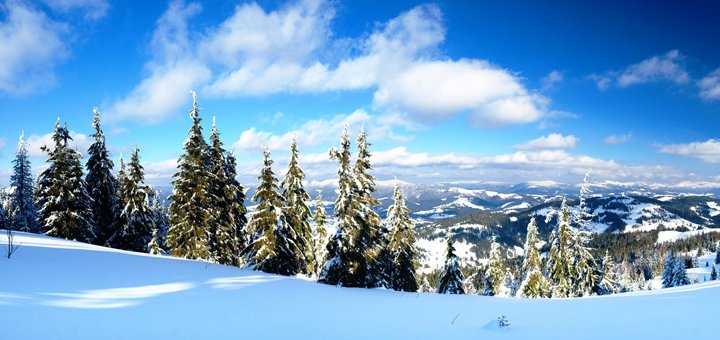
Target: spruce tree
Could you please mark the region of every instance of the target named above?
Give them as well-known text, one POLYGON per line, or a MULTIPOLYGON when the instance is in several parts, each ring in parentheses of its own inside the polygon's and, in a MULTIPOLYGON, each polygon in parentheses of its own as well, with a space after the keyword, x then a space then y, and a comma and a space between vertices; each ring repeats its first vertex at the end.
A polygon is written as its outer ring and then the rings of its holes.
POLYGON ((95 131, 93 135, 94 141, 88 149, 88 159, 86 164, 87 174, 85 178, 86 185, 86 189, 93 199, 92 210, 92 220, 95 226, 95 239, 93 243, 101 245, 105 244, 111 236, 115 234, 117 225, 116 220, 119 214, 119 208, 117 198, 118 182, 112 174, 113 166, 113 162, 109 157, 105 142, 105 136, 100 126, 100 114, 98 110, 94 108, 94 115, 93 126, 95 131))
MULTIPOLYGON (((227 203, 233 222, 235 225, 234 229, 236 233, 234 237, 237 243, 237 248, 240 250, 244 249, 247 245, 248 239, 244 232, 248 222, 246 217, 247 211, 245 205, 244 206, 246 198, 243 186, 237 181, 236 159, 232 150, 226 154, 226 186, 230 193, 230 199, 227 203)), ((242 265, 242 258, 238 256, 238 265, 242 265)))
POLYGON ((464 277, 459 264, 457 257, 454 253, 455 249, 454 249, 452 240, 450 236, 448 236, 447 244, 446 259, 444 267, 442 271, 436 291, 439 294, 465 294, 463 286, 464 277))
POLYGON ((588 236, 582 231, 580 230, 575 233, 573 241, 574 265, 575 278, 573 287, 575 297, 592 295, 591 294, 597 282, 596 264, 593 256, 586 245, 588 236))
POLYGON ((685 261, 680 257, 676 256, 674 266, 672 267, 673 275, 673 279, 672 286, 675 287, 689 284, 691 283, 688 277, 686 272, 685 261))
POLYGON ((80 159, 80 153, 70 148, 68 142, 72 139, 66 126, 61 126, 58 119, 52 137, 54 144, 53 150, 43 145, 42 150, 48 154, 48 168, 41 173, 38 180, 37 197, 36 205, 40 207, 39 217, 42 228, 46 235, 84 242, 91 242, 94 238, 91 210, 92 200, 86 190, 80 159))
POLYGON ((249 264, 256 270, 284 275, 294 275, 300 273, 303 265, 300 261, 301 251, 289 236, 290 229, 282 210, 284 199, 279 193, 279 185, 272 168, 273 162, 270 158, 270 152, 265 148, 264 155, 264 166, 259 177, 260 183, 257 188, 253 199, 258 205, 248 224, 248 228, 252 241, 243 252, 249 264))
POLYGON ((160 240, 157 227, 156 228, 152 230, 152 235, 151 240, 148 245, 147 247, 150 254, 156 255, 160 255, 165 254, 165 252, 162 248, 160 244, 160 240))
POLYGON ((148 246, 152 238, 152 232, 156 229, 154 213, 150 207, 150 202, 152 199, 153 192, 151 187, 145 184, 144 179, 143 167, 140 163, 139 150, 136 146, 132 151, 131 157, 125 174, 123 169, 122 181, 120 188, 120 194, 122 206, 118 220, 120 228, 108 239, 108 244, 115 248, 138 252, 148 252, 148 246))
POLYGON ((325 258, 326 252, 326 248, 328 241, 328 234, 326 226, 327 218, 327 213, 323 205, 322 197, 319 193, 315 202, 315 211, 312 219, 313 219, 315 225, 314 234, 314 246, 315 258, 318 260, 314 269, 314 273, 319 276, 323 264, 321 260, 325 258))
MULTIPOLYGON (((720 264, 720 250, 719 248, 716 253, 715 264, 720 264)), ((718 247, 720 248, 720 246, 718 247)))
POLYGON ((717 270, 715 266, 713 266, 712 269, 710 279, 713 280, 717 280, 718 274, 717 270))
POLYGON ((283 212, 287 224, 289 240, 299 249, 297 261, 300 265, 300 273, 309 274, 316 265, 316 261, 313 250, 313 246, 312 231, 310 225, 311 212, 306 203, 310 198, 305 190, 302 182, 306 176, 298 163, 298 152, 296 140, 293 139, 290 149, 291 153, 285 177, 281 183, 282 195, 285 200, 283 207, 283 212))
POLYGON ((236 199, 236 188, 229 184, 231 174, 228 171, 226 155, 214 117, 213 118, 212 131, 210 137, 211 144, 208 153, 210 175, 209 180, 209 197, 211 211, 208 232, 209 248, 212 260, 218 263, 226 265, 239 265, 239 244, 235 209, 236 199))
POLYGON ((527 230, 525 246, 525 254, 522 267, 522 271, 524 274, 524 279, 519 287, 520 296, 524 297, 533 298, 546 297, 549 289, 547 281, 543 274, 541 266, 542 262, 538 247, 539 237, 536 218, 532 217, 528 225, 527 230))
POLYGON ((504 295, 506 292, 505 280, 506 272, 504 265, 504 258, 499 244, 493 239, 489 258, 488 267, 486 271, 484 280, 485 284, 485 289, 483 295, 491 296, 500 295, 504 295))
POLYGON ((13 162, 13 173, 11 176, 11 185, 14 189, 10 198, 10 205, 9 218, 12 222, 16 230, 35 233, 40 232, 37 217, 38 212, 34 200, 35 196, 34 185, 34 180, 31 171, 31 166, 25 141, 24 132, 20 135, 15 158, 13 162))
POLYGON ((192 123, 188 138, 184 143, 184 152, 180 157, 178 163, 178 171, 173 177, 172 183, 174 191, 170 198, 170 227, 168 231, 166 242, 172 256, 184 258, 208 260, 210 256, 208 233, 212 210, 210 206, 209 193, 209 176, 207 155, 208 147, 203 137, 202 132, 200 112, 195 94, 193 91, 193 106, 189 113, 192 123))
POLYGON ((391 288, 400 291, 414 292, 418 290, 418 284, 416 274, 416 270, 418 266, 415 231, 413 223, 410 218, 410 210, 406 207, 404 197, 398 184, 396 182, 393 195, 393 204, 388 208, 387 215, 387 223, 390 234, 389 244, 388 247, 393 261, 391 280, 391 288))
POLYGON ((168 229, 169 229, 169 211, 168 207, 165 202, 160 200, 160 192, 156 191, 153 195, 151 204, 150 205, 151 210, 153 213, 153 217, 155 228, 157 231, 158 244, 163 254, 165 254, 167 249, 165 241, 168 229))
POLYGON ((596 291, 600 295, 604 295, 616 293, 620 290, 619 289, 618 284, 616 276, 614 272, 614 263, 607 250, 603 258, 599 272, 596 291))
MULTIPOLYGON (((573 293, 575 273, 573 257, 572 244, 574 240, 574 234, 570 225, 570 211, 566 200, 563 198, 557 228, 551 237, 551 243, 550 254, 548 262, 548 275, 551 282, 552 297, 559 298, 564 298, 571 297, 573 293)), ((548 220, 553 216, 548 214, 548 220)))

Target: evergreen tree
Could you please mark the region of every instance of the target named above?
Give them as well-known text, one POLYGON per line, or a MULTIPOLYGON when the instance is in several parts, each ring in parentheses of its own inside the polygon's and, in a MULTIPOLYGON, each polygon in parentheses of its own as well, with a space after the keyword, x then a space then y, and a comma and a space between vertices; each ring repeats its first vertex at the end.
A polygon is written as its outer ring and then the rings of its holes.
POLYGON ((10 180, 11 185, 14 189, 10 198, 10 214, 9 218, 12 222, 16 230, 35 233, 40 231, 37 216, 38 212, 34 200, 35 196, 34 185, 34 181, 31 171, 31 166, 25 141, 23 132, 20 136, 16 153, 16 157, 13 162, 13 173, 10 180))
POLYGON ((160 200, 160 192, 156 191, 153 196, 150 208, 153 213, 153 217, 155 228, 157 232, 158 245, 163 254, 165 254, 167 247, 165 243, 165 239, 169 228, 169 211, 168 207, 165 202, 160 200))
POLYGON ((674 282, 675 282, 674 278, 675 272, 674 270, 676 261, 675 253, 672 251, 667 254, 665 260, 663 269, 662 280, 662 284, 663 288, 673 287, 674 282))
POLYGON ((80 153, 70 148, 67 142, 71 139, 67 126, 61 126, 58 119, 56 123, 52 139, 55 144, 53 150, 43 145, 42 150, 48 154, 48 168, 41 173, 38 180, 37 197, 36 205, 40 207, 39 218, 43 230, 46 235, 84 242, 89 242, 94 239, 93 226, 91 218, 92 200, 86 190, 80 159, 80 153))
POLYGON ((152 230, 152 235, 151 240, 147 247, 150 254, 156 255, 160 255, 165 254, 165 251, 161 248, 160 243, 160 241, 157 228, 156 228, 152 230))
POLYGON ((273 162, 270 158, 270 152, 266 149, 264 153, 264 166, 259 177, 260 183, 256 190, 253 200, 259 203, 248 224, 248 228, 250 232, 252 241, 243 252, 249 264, 257 270, 284 275, 294 275, 300 273, 302 268, 301 257, 301 251, 289 236, 290 229, 282 210, 284 203, 284 198, 278 193, 279 189, 278 181, 271 168, 273 162))
POLYGON ((210 175, 209 179, 209 192, 208 196, 211 212, 208 227, 208 239, 211 259, 218 263, 226 265, 239 265, 239 250, 238 245, 239 241, 237 228, 239 223, 235 220, 237 216, 236 210, 236 188, 229 184, 231 175, 227 162, 226 155, 217 125, 213 117, 212 131, 210 137, 211 144, 208 153, 210 175))
MULTIPOLYGON (((233 222, 235 225, 235 239, 237 243, 237 248, 240 250, 244 249, 247 245, 247 236, 244 232, 247 225, 247 211, 244 204, 246 198, 243 186, 238 182, 236 168, 237 166, 235 157, 233 151, 226 154, 226 175, 227 179, 226 186, 230 193, 230 199, 227 203, 233 222)), ((242 265, 242 258, 238 256, 238 265, 242 265)))
POLYGON ((673 271, 673 281, 672 286, 675 287, 690 284, 689 278, 687 277, 685 263, 683 259, 679 257, 675 257, 675 263, 672 269, 673 271))
POLYGON ((296 140, 293 139, 290 150, 291 154, 287 170, 285 177, 281 183, 282 195, 285 200, 283 211, 287 225, 290 240, 298 249, 296 262, 300 264, 299 272, 305 274, 309 274, 316 265, 316 261, 313 250, 312 230, 310 226, 311 211, 306 202, 310 200, 310 197, 305 190, 302 182, 306 176, 298 163, 298 152, 296 140))
POLYGON ((720 264, 720 247, 717 248, 719 248, 716 253, 715 264, 720 264))
POLYGON ((105 136, 100 126, 100 115, 98 110, 94 108, 94 115, 93 126, 95 130, 93 135, 94 141, 88 149, 88 160, 86 164, 87 174, 85 178, 86 185, 86 189, 93 199, 92 210, 92 220, 95 227, 95 239, 93 243, 103 245, 107 242, 110 237, 116 233, 118 210, 122 208, 118 206, 117 198, 118 182, 112 174, 113 164, 109 157, 105 142, 105 136))
POLYGON ((713 266, 712 269, 710 279, 713 280, 717 280, 718 274, 717 270, 715 266, 713 266))
POLYGON ((493 239, 489 258, 488 267, 485 273, 484 282, 485 289, 482 295, 492 296, 506 294, 505 279, 506 271, 504 265, 504 258, 501 251, 500 245, 493 239))
POLYGON ((397 182, 396 181, 393 197, 394 203, 388 208, 387 215, 387 224, 390 231, 390 238, 388 247, 394 264, 391 277, 391 288, 395 290, 413 292, 418 291, 418 285, 416 275, 416 268, 418 267, 415 230, 413 223, 410 218, 410 210, 406 207, 404 197, 397 182))
POLYGON ((454 253, 455 249, 454 250, 452 239, 448 235, 447 246, 446 261, 437 286, 436 291, 439 294, 464 294, 463 282, 464 278, 457 257, 454 253))
POLYGON ((599 295, 604 295, 616 293, 620 290, 619 289, 617 279, 615 276, 614 269, 615 265, 607 250, 603 258, 599 272, 599 276, 597 282, 597 286, 596 290, 599 295))
POLYGON ((120 227, 112 237, 108 240, 108 244, 115 248, 138 252, 147 252, 149 244, 152 238, 152 232, 156 229, 154 213, 149 205, 153 194, 152 188, 144 183, 144 177, 143 168, 140 163, 139 150, 136 146, 132 151, 130 162, 126 174, 124 168, 120 190, 120 201, 123 205, 118 219, 120 227))
MULTIPOLYGON (((551 282, 552 297, 566 298, 572 296, 573 292, 573 278, 576 277, 575 273, 573 257, 572 244, 574 237, 570 224, 570 211, 566 200, 563 200, 561 207, 557 229, 553 233, 551 240, 550 256, 548 262, 548 275, 551 282)), ((554 215, 549 214, 548 220, 554 215)))
POLYGON ((536 220, 533 216, 528 225, 525 246, 525 256, 523 261, 522 270, 525 276, 519 288, 520 296, 531 298, 546 297, 549 289, 548 284, 542 272, 541 267, 542 263, 538 247, 539 237, 536 220))
POLYGON ((573 241, 574 265, 575 278, 573 286, 574 296, 578 297, 591 295, 593 290, 596 286, 597 281, 596 264, 593 256, 589 249, 586 246, 588 236, 581 230, 579 230, 575 233, 573 241))
POLYGON ((189 113, 193 123, 187 139, 184 144, 184 152, 180 157, 178 163, 178 171, 173 177, 172 183, 174 191, 170 198, 170 228, 168 232, 166 242, 172 256, 193 259, 209 259, 210 255, 208 235, 211 211, 209 196, 209 180, 208 161, 206 155, 208 147, 202 135, 200 112, 195 94, 193 91, 193 106, 189 113))
POLYGON ((315 212, 312 218, 315 224, 314 234, 315 232, 314 241, 314 246, 315 258, 318 259, 314 271, 319 277, 322 264, 320 260, 325 258, 326 254, 326 248, 328 241, 328 234, 326 226, 327 218, 327 213, 323 205, 322 196, 318 194, 315 203, 315 212))

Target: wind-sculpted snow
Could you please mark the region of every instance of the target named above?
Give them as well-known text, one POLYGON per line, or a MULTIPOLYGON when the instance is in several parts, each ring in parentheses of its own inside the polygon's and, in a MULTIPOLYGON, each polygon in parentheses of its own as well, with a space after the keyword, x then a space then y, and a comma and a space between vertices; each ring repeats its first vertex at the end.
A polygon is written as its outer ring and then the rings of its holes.
MULTIPOLYGON (((527 339, 650 339, 717 338, 717 312, 720 307, 720 280, 674 288, 599 297, 571 299, 529 299, 406 293, 377 289, 353 289, 322 285, 303 278, 284 277, 247 270, 194 261, 120 251, 36 235, 17 233, 15 241, 22 244, 11 259, 0 258, 0 326, 2 338, 15 339, 469 339, 486 338, 527 339), (504 314, 510 327, 499 328, 496 321, 504 314)), ((0 245, 5 245, 6 240, 2 231, 0 245)))

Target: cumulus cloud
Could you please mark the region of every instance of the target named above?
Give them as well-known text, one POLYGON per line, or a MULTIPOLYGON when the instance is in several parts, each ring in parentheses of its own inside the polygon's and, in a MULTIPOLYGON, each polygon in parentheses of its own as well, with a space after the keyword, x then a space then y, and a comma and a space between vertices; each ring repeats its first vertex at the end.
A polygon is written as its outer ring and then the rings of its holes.
POLYGON ((629 133, 628 134, 618 135, 611 135, 607 136, 604 140, 604 144, 609 145, 617 145, 624 144, 631 140, 632 139, 632 135, 633 134, 629 133))
POLYGON ((579 139, 572 135, 563 136, 563 135, 558 133, 555 133, 544 136, 538 138, 519 145, 515 145, 514 148, 523 150, 542 149, 560 149, 575 148, 575 147, 579 139))
POLYGON ((424 120, 438 120, 460 113, 467 113, 475 126, 492 126, 533 122, 538 120, 546 113, 547 99, 527 89, 515 74, 485 60, 469 59, 452 60, 442 56, 440 46, 446 37, 440 9, 433 5, 418 6, 376 27, 369 35, 356 39, 346 38, 359 48, 348 51, 340 47, 344 39, 334 39, 330 24, 335 12, 331 3, 320 0, 305 0, 287 4, 274 11, 266 11, 255 3, 236 6, 232 16, 202 32, 192 32, 187 25, 188 19, 199 10, 199 5, 173 2, 158 22, 152 43, 153 61, 148 63, 149 75, 126 97, 114 103, 109 111, 118 119, 139 119, 146 123, 156 123, 177 112, 183 102, 175 97, 185 95, 187 87, 199 87, 202 94, 221 97, 265 96, 280 93, 316 93, 334 91, 373 90, 373 106, 389 111, 406 113, 409 117, 424 120), (183 83, 171 75, 184 74, 183 83), (170 46, 172 53, 164 53, 166 46, 170 46))
POLYGON ((42 12, 22 2, 14 1, 0 3, 0 10, 3 14, 4 20, 0 22, 0 72, 0 91, 13 95, 26 95, 36 91, 41 91, 53 86, 57 80, 53 69, 68 57, 68 51, 64 40, 68 31, 68 26, 50 19, 42 12))
MULTIPOLYGON (((44 146, 52 148, 54 145, 52 138, 53 132, 42 135, 33 134, 26 138, 26 141, 28 153, 31 157, 44 157, 48 155, 40 149, 44 146)), ((69 146, 84 155, 93 141, 93 137, 73 131, 70 131, 70 135, 72 140, 68 142, 69 146)))
POLYGON ((601 75, 594 74, 590 76, 590 79, 596 82, 597 87, 601 90, 607 90, 612 84, 622 88, 628 87, 632 85, 662 81, 666 81, 678 84, 687 84, 690 78, 682 63, 683 55, 677 50, 672 50, 662 55, 657 55, 628 66, 624 70, 618 71, 609 71, 601 75))
POLYGON ((685 156, 697 158, 710 163, 720 163, 720 140, 714 139, 710 139, 702 142, 695 142, 683 144, 673 144, 660 146, 660 152, 685 156))
POLYGON ((564 76, 562 72, 555 70, 553 70, 547 75, 541 79, 542 87, 543 91, 549 91, 553 89, 554 89, 555 85, 563 81, 564 80, 564 76))
POLYGON ((78 11, 82 12, 85 19, 96 20, 103 18, 106 14, 110 6, 106 0, 44 0, 49 7, 55 11, 63 13, 77 12, 78 11))
POLYGON ((710 101, 720 100, 720 67, 709 74, 705 77, 698 81, 698 85, 700 89, 700 93, 699 94, 702 99, 710 101))

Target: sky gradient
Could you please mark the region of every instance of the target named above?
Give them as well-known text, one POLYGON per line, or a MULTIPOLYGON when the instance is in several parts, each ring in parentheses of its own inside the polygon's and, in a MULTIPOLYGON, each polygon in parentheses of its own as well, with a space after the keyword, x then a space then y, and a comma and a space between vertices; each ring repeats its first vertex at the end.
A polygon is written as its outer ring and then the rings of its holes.
POLYGON ((92 107, 99 107, 112 156, 116 160, 137 144, 151 184, 167 185, 190 124, 191 89, 197 91, 207 137, 214 115, 227 148, 236 150, 242 183, 251 184, 259 172, 262 147, 272 149, 276 173, 284 173, 290 140, 296 136, 309 181, 333 179, 336 165, 327 158, 327 149, 335 145, 346 122, 354 135, 363 126, 369 131, 375 174, 379 178, 421 183, 463 180, 517 182, 548 180, 576 184, 588 169, 593 169, 593 180, 656 183, 720 183, 720 49, 716 37, 720 36, 720 5, 716 2, 609 2, 587 3, 531 1, 272 1, 152 2, 91 0, 0 1, 0 117, 0 185, 7 185, 17 139, 23 129, 31 148, 33 166, 42 167, 44 158, 39 148, 46 143, 56 118, 68 123, 80 152, 90 144, 92 107))

